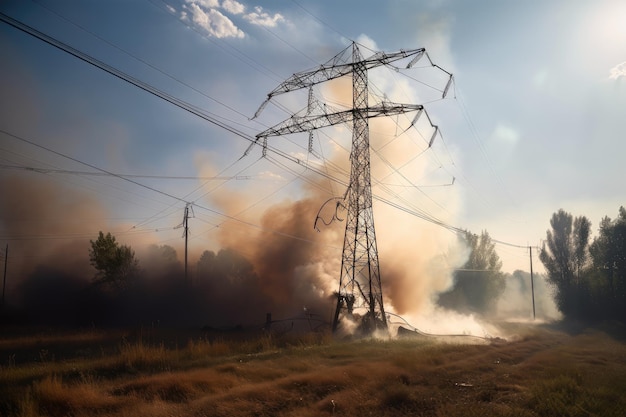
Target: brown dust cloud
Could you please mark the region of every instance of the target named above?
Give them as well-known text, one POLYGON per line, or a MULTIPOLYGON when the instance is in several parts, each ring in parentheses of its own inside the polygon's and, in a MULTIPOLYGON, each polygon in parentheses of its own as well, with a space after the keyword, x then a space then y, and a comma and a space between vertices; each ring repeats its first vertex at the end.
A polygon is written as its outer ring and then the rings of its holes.
MULTIPOLYGON (((31 173, 0 178, 1 187, 11 198, 0 201, 0 218, 3 234, 10 237, 10 263, 7 288, 7 306, 12 313, 8 319, 24 322, 76 325, 114 325, 162 323, 225 326, 262 323, 266 313, 272 313, 274 318, 300 317, 304 315, 329 322, 334 304, 333 292, 337 290, 344 223, 336 222, 317 231, 312 226, 320 207, 329 195, 318 186, 305 184, 302 198, 269 203, 258 211, 240 214, 241 207, 251 204, 250 190, 239 191, 225 187, 209 196, 220 211, 260 227, 228 220, 216 231, 219 248, 202 256, 202 249, 195 248, 190 257, 193 280, 185 282, 180 251, 174 255, 146 238, 116 236, 119 243, 130 245, 136 252, 140 270, 136 285, 122 294, 92 283, 95 271, 89 263, 89 240, 97 237, 98 230, 107 232, 111 226, 106 209, 94 196, 46 175, 31 173)), ((388 207, 375 207, 378 223, 380 257, 385 298, 390 308, 401 314, 423 307, 433 289, 446 289, 446 278, 436 277, 431 258, 443 245, 436 237, 441 231, 413 229, 411 221, 388 212, 388 207), (415 242, 419 235, 426 249, 417 250, 415 242)), ((347 161, 336 161, 345 167, 347 161)))
MULTIPOLYGON (((93 283, 95 270, 89 263, 89 241, 117 226, 95 194, 82 191, 46 174, 23 173, 18 176, 0 176, 0 187, 9 198, 0 199, 0 220, 3 234, 10 238, 11 253, 4 321, 72 325, 127 325, 161 323, 175 325, 205 325, 219 327, 263 324, 267 313, 278 319, 305 317, 324 323, 331 321, 339 277, 345 223, 337 221, 316 231, 313 225, 320 208, 329 198, 343 195, 346 187, 335 186, 333 193, 328 191, 327 180, 305 173, 306 181, 297 183, 297 197, 269 199, 255 206, 265 191, 254 187, 235 187, 228 184, 206 195, 201 202, 229 216, 211 233, 216 245, 211 251, 195 245, 190 252, 190 280, 185 280, 182 250, 163 245, 156 236, 117 235, 118 242, 131 246, 136 252, 140 269, 134 284, 122 292, 93 283)), ((455 235, 436 225, 375 200, 374 213, 385 306, 386 310, 417 320, 425 318, 439 325, 450 318, 436 306, 436 296, 453 285, 453 270, 464 263, 469 253, 455 235)), ((418 157, 425 149, 424 138, 401 133, 393 120, 378 119, 370 121, 373 191, 390 199, 400 198, 436 213, 440 219, 451 224, 462 207, 459 195, 451 186, 437 194, 437 207, 417 191, 403 185, 402 176, 418 182, 437 168, 437 161, 418 157)), ((349 170, 349 129, 332 127, 330 135, 347 137, 347 146, 342 149, 333 140, 327 145, 335 151, 328 159, 346 177, 349 170)), ((338 101, 345 101, 349 90, 342 81, 326 91, 338 101)), ((332 204, 320 213, 327 221, 335 214, 345 219, 345 212, 334 213, 332 204)), ((199 174, 215 174, 213 166, 198 167, 199 174)), ((473 319, 455 317, 467 327, 473 326, 473 319)))

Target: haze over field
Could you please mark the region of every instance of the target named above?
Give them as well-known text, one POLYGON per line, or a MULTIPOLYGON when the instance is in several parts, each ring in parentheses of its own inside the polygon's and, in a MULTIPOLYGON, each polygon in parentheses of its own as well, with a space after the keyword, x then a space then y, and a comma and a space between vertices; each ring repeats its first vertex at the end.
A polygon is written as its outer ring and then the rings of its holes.
MULTIPOLYGON (((614 214, 626 195, 623 176, 626 57, 626 5, 618 0, 587 1, 465 2, 461 0, 413 2, 291 2, 183 1, 65 2, 8 0, 0 5, 1 12, 202 110, 251 137, 306 107, 306 92, 284 95, 254 120, 250 119, 269 92, 293 73, 316 67, 356 40, 364 53, 426 47, 432 61, 455 76, 453 90, 442 100, 446 79, 424 59, 409 72, 371 71, 371 102, 389 101, 424 104, 441 133, 429 147, 433 127, 423 122, 409 129, 413 115, 371 121, 373 193, 417 213, 478 233, 486 229, 495 240, 525 247, 542 244, 551 214, 560 208, 590 217, 594 232, 602 216, 614 214)), ((264 159, 258 146, 243 156, 249 142, 3 23, 0 27, 0 47, 7 57, 0 68, 0 183, 4 193, 0 206, 0 245, 10 244, 10 291, 28 278, 48 270, 85 280, 94 275, 87 256, 89 243, 101 229, 134 248, 140 261, 149 263, 149 245, 172 245, 181 261, 184 247, 180 226, 186 202, 193 203, 189 243, 192 274, 203 251, 236 248, 251 263, 260 281, 248 285, 250 301, 256 293, 261 307, 285 305, 324 309, 337 284, 344 224, 337 221, 316 231, 312 228, 319 209, 327 199, 343 195, 346 186, 312 172, 312 167, 345 182, 351 133, 347 125, 317 131, 309 153, 307 134, 270 138, 269 146, 300 160, 297 164, 271 152, 264 159)), ((432 296, 451 286, 451 271, 464 263, 467 253, 449 230, 376 200, 374 210, 384 291, 398 313, 432 312, 432 296)), ((351 105, 351 84, 346 78, 315 90, 316 99, 343 110, 351 105)), ((507 272, 529 268, 528 249, 498 244, 496 248, 507 272)), ((319 214, 327 221, 335 214, 328 207, 319 214)), ((542 269, 535 257, 535 271, 542 269)))

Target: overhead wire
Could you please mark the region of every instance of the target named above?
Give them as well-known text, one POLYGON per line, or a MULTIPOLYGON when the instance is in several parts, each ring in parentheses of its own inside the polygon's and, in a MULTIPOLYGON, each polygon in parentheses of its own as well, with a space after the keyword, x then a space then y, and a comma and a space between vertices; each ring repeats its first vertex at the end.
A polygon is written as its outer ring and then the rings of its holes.
MULTIPOLYGON (((267 28, 265 28, 268 32, 301 54, 314 63, 318 63, 316 61, 296 47, 267 28)), ((276 102, 271 103, 286 113, 291 115, 291 112, 287 108, 276 102)), ((301 145, 293 141, 290 139, 286 139, 297 146, 301 147, 302 149, 306 149, 301 145)), ((310 14, 305 8, 298 4, 298 6, 310 14)), ((196 30, 197 34, 198 33, 205 38, 207 37, 196 30)), ((168 5, 167 1, 161 0, 164 4, 168 5)), ((184 23, 180 19, 176 19, 182 23, 184 23)), ((191 28, 195 30, 196 29, 187 25, 186 26, 191 28)), ((152 0, 149 1, 154 4, 152 0)), ((236 50, 241 53, 241 52, 234 48, 236 50)), ((211 38, 206 38, 212 40, 211 38)))
MULTIPOLYGON (((62 42, 0 12, 0 20, 69 54, 145 91, 207 121, 237 136, 253 143, 257 143, 256 138, 250 137, 235 128, 217 120, 206 112, 175 97, 163 92, 152 86, 86 54, 62 42)), ((447 224, 431 216, 408 209, 381 197, 374 197, 385 203, 415 216, 432 222, 453 231, 463 230, 447 224)), ((300 165, 306 166, 314 172, 338 183, 343 182, 320 170, 314 168, 300 160, 274 148, 265 147, 280 156, 300 165)), ((110 172, 111 175, 182 202, 188 202, 176 196, 135 181, 129 178, 125 178, 110 172)), ((264 229, 259 226, 233 217, 215 210, 196 204, 197 207, 256 228, 264 229)), ((61 156, 65 155, 0 129, 0 132, 27 142, 61 156)), ((84 164, 94 169, 101 169, 68 156, 70 160, 84 164)), ((282 231, 269 231, 281 235, 290 236, 282 231)), ((292 237, 301 240, 308 240, 297 236, 292 237)))
MULTIPOLYGON (((150 223, 155 219, 160 219, 164 217, 157 217, 162 213, 175 207, 178 202, 174 202, 167 207, 155 213, 151 216, 143 221, 138 225, 133 225, 130 229, 150 223)), ((186 205, 191 203, 189 197, 195 192, 203 188, 211 180, 205 180, 203 183, 196 187, 191 191, 186 194, 181 198, 186 201, 186 205)), ((219 176, 234 166, 237 161, 235 159, 231 164, 219 171, 217 175, 219 176)), ((241 170, 237 175, 241 172, 241 170)))
POLYGON ((107 174, 107 175, 118 178, 162 195, 175 199, 180 200, 179 198, 169 193, 141 183, 104 169, 57 151, 7 131, 0 127, 0 133, 2 133, 13 138, 26 143, 51 153, 68 159, 72 161, 89 167, 107 174))
MULTIPOLYGON (((287 182, 271 192, 272 193, 267 193, 261 198, 257 200, 243 209, 232 215, 235 217, 238 217, 253 208, 257 206, 271 197, 275 195, 285 188, 293 183, 299 177, 295 177, 291 179, 293 180, 287 182)), ((209 232, 215 228, 219 228, 223 226, 224 222, 218 224, 212 225, 212 227, 203 233, 209 232)))
MULTIPOLYGON (((224 128, 232 133, 236 132, 237 135, 251 141, 255 140, 243 134, 220 123, 209 117, 197 108, 165 94, 156 89, 113 68, 78 51, 71 47, 17 21, 1 13, 0 18, 7 23, 67 52, 80 59, 98 67, 113 75, 163 99, 207 120, 224 128)), ((103 170, 107 175, 116 176, 138 185, 146 187, 152 190, 168 196, 182 202, 188 203, 187 201, 180 198, 144 185, 108 171, 103 170)), ((62 156, 64 155, 29 141, 26 141, 32 144, 62 156)), ((210 211, 214 211, 205 207, 196 204, 196 206, 210 211)), ((11 134, 8 132, 3 132, 19 139, 23 139, 11 134)), ((92 165, 86 164, 92 168, 99 169, 92 165)), ((70 159, 79 162, 78 160, 68 157, 70 159)), ((146 223, 142 223, 133 227, 139 226, 146 223)), ((218 214, 223 215, 225 214, 216 212, 218 214)))
MULTIPOLYGON (((447 210, 424 192, 420 187, 415 184, 400 172, 400 168, 395 168, 379 151, 372 149, 377 156, 394 172, 398 174, 414 188, 416 189, 437 206, 447 212, 447 210)), ((293 49, 313 62, 316 63, 313 59, 270 30, 266 28, 266 30, 293 49)), ((404 73, 410 79, 420 84, 430 88, 436 91, 444 94, 447 89, 443 90, 409 75, 404 73)), ((330 28, 341 36, 343 35, 311 13, 295 0, 291 0, 298 6, 308 14, 326 26, 330 28)), ((425 219, 429 219, 434 222, 443 226, 445 223, 425 211, 417 209, 414 213, 424 213, 425 219)), ((454 166, 454 161, 445 141, 440 132, 439 135, 452 164, 454 166)), ((493 239, 494 243, 502 244, 513 247, 520 248, 528 248, 525 246, 517 245, 493 239)), ((383 186, 390 193, 397 198, 401 198, 398 194, 393 192, 378 180, 378 184, 383 186)), ((449 229, 461 233, 462 229, 450 226, 449 229)), ((429 147, 408 162, 410 162, 431 148, 429 147)), ((359 46, 364 47, 373 53, 377 52, 363 45, 359 44, 359 46)), ((434 64, 427 55, 428 60, 430 61, 432 66, 440 67, 434 64)), ((288 112, 288 110, 279 105, 278 107, 288 112)), ((442 100, 446 98, 432 100, 431 102, 442 100)), ((441 165, 441 163, 435 153, 435 157, 441 165)), ((488 157, 483 148, 484 155, 488 157)), ((378 199, 384 202, 389 203, 382 199, 378 199)), ((456 85, 455 87, 455 99, 456 97, 456 85)), ((337 103, 340 105, 346 105, 343 103, 337 103)), ((422 135, 423 140, 427 139, 422 135)), ((409 202, 405 200, 405 205, 409 202)), ((313 183, 314 185, 319 187, 317 184, 313 183)), ((501 178, 500 181, 503 186, 501 178)), ((445 184, 448 186, 452 184, 445 184)))
MULTIPOLYGON (((7 155, 9 154, 20 157, 18 158, 29 160, 31 164, 35 163, 41 166, 42 165, 50 168, 41 168, 42 172, 49 170, 53 171, 58 169, 58 166, 50 162, 45 162, 36 158, 32 155, 25 155, 15 151, 14 149, 2 149, 2 154, 7 155)), ((102 194, 102 191, 97 189, 92 186, 88 185, 93 183, 98 184, 102 184, 101 181, 94 180, 88 175, 83 175, 77 174, 75 175, 85 179, 88 184, 75 182, 71 180, 64 182, 63 185, 67 185, 71 183, 87 189, 98 194, 102 194)), ((137 205, 141 206, 138 201, 137 195, 133 194, 133 200, 129 200, 118 194, 112 194, 111 197, 137 205)), ((3 164, 3 167, 7 167, 6 169, 13 169, 9 167, 15 166, 15 160, 4 158, 2 158, 8 162, 12 162, 14 164, 3 164)), ((160 203, 160 201, 144 195, 140 197, 154 203, 160 203)), ((107 184, 109 187, 117 189, 123 193, 127 193, 126 191, 111 184, 107 184)), ((16 167, 15 169, 21 169, 16 167)))
POLYGON ((266 26, 262 26, 266 31, 291 48, 297 52, 301 55, 309 60, 315 64, 317 64, 317 61, 312 58, 308 55, 293 45, 292 44, 275 33, 267 27, 266 26))
MULTIPOLYGON (((478 145, 481 152, 492 172, 500 184, 506 191, 506 187, 501 177, 497 174, 482 142, 475 126, 464 103, 462 96, 457 90, 456 79, 453 84, 454 100, 462 110, 463 116, 470 128, 473 137, 478 145)), ((483 201, 488 201, 473 184, 467 178, 464 173, 460 173, 452 174, 448 168, 442 164, 435 151, 433 150, 432 154, 436 160, 444 170, 454 178, 460 179, 462 183, 466 183, 483 201)), ((444 137, 440 134, 441 141, 453 167, 456 165, 444 137)), ((438 92, 444 91, 411 76, 403 73, 407 78, 427 86, 438 92)), ((392 77, 396 78, 396 74, 392 71, 389 71, 392 77)), ((429 61, 434 65, 428 56, 429 61)), ((439 101, 442 99, 436 99, 435 101, 439 101)))
POLYGON ((0 169, 11 169, 31 171, 44 174, 61 174, 87 176, 116 176, 128 178, 157 179, 186 180, 204 180, 208 181, 227 180, 251 180, 255 177, 251 175, 217 176, 183 176, 161 175, 134 174, 116 173, 113 175, 108 173, 102 172, 71 170, 47 168, 36 167, 4 164, 0 164, 0 169))
MULTIPOLYGON (((249 121, 249 117, 238 110, 211 96, 206 93, 163 70, 159 68, 147 61, 113 43, 62 15, 49 7, 43 4, 38 0, 30 0, 32 1, 55 15, 65 21, 96 38, 102 42, 132 58, 174 81, 184 86, 221 106, 234 113, 235 113, 249 121)), ((199 111, 206 112, 214 117, 230 123, 238 125, 244 128, 248 128, 250 126, 214 113, 208 112, 195 106, 192 107, 199 111)), ((254 122, 264 127, 268 127, 255 118, 254 122)))
POLYGON ((73 56, 110 74, 149 93, 207 121, 235 135, 250 141, 250 137, 238 130, 216 119, 206 112, 158 89, 107 64, 62 42, 0 12, 0 20, 19 30, 39 39, 44 42, 73 56))
POLYGON ((487 164, 490 171, 502 189, 505 195, 515 204, 517 204, 514 197, 511 195, 502 178, 495 169, 492 161, 488 154, 477 128, 471 117, 464 100, 461 91, 455 83, 455 95, 457 98, 457 102, 464 118, 470 130, 471 136, 478 146, 480 152, 487 164))
MULTIPOLYGON (((401 172, 391 164, 392 163, 380 153, 376 152, 375 153, 384 163, 386 165, 409 184, 413 186, 416 190, 439 208, 449 213, 448 210, 433 199, 427 194, 418 186, 409 179, 401 172)), ((396 193, 379 181, 375 182, 384 189, 389 192, 393 195, 398 195, 396 193)))
POLYGON ((307 14, 328 28, 342 37, 346 39, 349 39, 349 37, 342 34, 342 33, 332 26, 312 13, 298 2, 299 1, 293 0, 291 1, 295 4, 307 14))
MULTIPOLYGON (((94 165, 54 150, 17 135, 10 133, 0 127, 0 133, 10 136, 14 138, 45 150, 54 154, 84 165, 96 170, 107 173, 110 175, 131 183, 138 186, 168 197, 176 200, 180 202, 188 203, 188 202, 174 195, 158 189, 118 175, 112 172, 94 165)), ((225 218, 251 227, 262 231, 311 243, 321 245, 325 244, 281 231, 263 227, 253 223, 202 205, 194 203, 194 206, 198 208, 225 218)))
MULTIPOLYGON (((63 51, 112 75, 137 87, 180 108, 209 122, 231 133, 252 143, 256 143, 256 138, 249 136, 233 127, 215 119, 212 115, 195 106, 174 97, 140 80, 133 77, 66 44, 0 12, 0 20, 63 51)), ((272 149, 270 150, 286 158, 301 164, 300 159, 291 157, 278 149, 272 149)), ((176 197, 179 200, 187 203, 189 202, 176 197)))
MULTIPOLYGON (((319 135, 316 135, 318 142, 320 150, 320 154, 323 164, 326 174, 329 170, 328 165, 326 158, 324 154, 323 147, 320 140, 319 135)), ((334 195, 335 193, 333 186, 332 181, 329 180, 329 186, 332 194, 334 195)))
MULTIPOLYGON (((305 172, 309 169, 308 166, 304 166, 305 169, 301 172, 298 172, 293 169, 285 164, 277 160, 270 156, 266 156, 266 159, 274 165, 281 169, 285 170, 295 176, 299 178, 303 181, 314 187, 319 189, 327 194, 333 194, 332 189, 326 189, 321 185, 314 181, 304 175, 304 171, 305 172)), ((349 183, 346 181, 335 181, 347 187, 349 183)))
MULTIPOLYGON (((374 153, 384 164, 390 168, 392 172, 388 175, 395 173, 401 176, 404 180, 410 184, 426 198, 442 210, 448 212, 448 210, 423 191, 419 186, 415 184, 403 174, 400 170, 402 167, 398 168, 394 167, 390 162, 380 151, 380 150, 388 145, 393 140, 386 143, 378 149, 370 148, 374 153)), ((413 206, 410 202, 402 197, 400 195, 384 185, 384 183, 380 180, 373 178, 373 185, 378 185, 389 194, 400 200, 405 204, 409 206, 413 206)), ((419 154, 407 162, 407 164, 411 162, 425 152, 430 149, 430 146, 425 149, 419 154)), ((381 95, 383 95, 382 91, 370 82, 370 84, 374 89, 378 90, 381 95)), ((416 212, 426 212, 425 210, 412 207, 416 212)), ((418 128, 418 132, 426 142, 428 142, 421 133, 418 128)), ((433 214, 427 214, 434 218, 436 218, 433 214)), ((435 134, 439 132, 438 128, 435 134)), ((402 134, 404 134, 406 130, 404 130, 402 134)), ((395 140, 398 136, 396 134, 395 140)), ((386 175, 383 179, 388 177, 386 175)), ((397 122, 394 123, 398 126, 397 122)), ((440 132, 438 136, 441 136, 440 132)))
POLYGON ((188 24, 183 20, 173 14, 172 10, 176 9, 164 0, 159 1, 166 6, 167 10, 164 10, 160 7, 156 5, 155 0, 146 0, 156 8, 170 16, 175 17, 176 21, 183 25, 187 28, 195 32, 206 40, 212 43, 226 53, 230 55, 264 75, 276 81, 280 82, 283 78, 271 69, 251 58, 241 51, 227 42, 223 42, 232 50, 237 52, 237 54, 228 51, 222 44, 222 42, 217 42, 210 37, 208 37, 194 26, 188 24))

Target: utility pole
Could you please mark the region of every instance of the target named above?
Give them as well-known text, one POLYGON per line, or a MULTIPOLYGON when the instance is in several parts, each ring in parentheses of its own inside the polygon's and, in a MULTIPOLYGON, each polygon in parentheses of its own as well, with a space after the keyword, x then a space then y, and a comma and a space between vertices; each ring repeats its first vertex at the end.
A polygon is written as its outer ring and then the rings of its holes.
POLYGON ((5 298, 6 280, 7 274, 8 254, 8 243, 7 243, 5 251, 5 255, 4 272, 3 280, 2 301, 2 306, 4 309, 5 303, 5 298))
MULTIPOLYGON (((183 236, 185 240, 184 255, 184 278, 186 283, 190 283, 188 276, 188 240, 189 232, 188 221, 190 216, 190 212, 191 203, 186 203, 184 211, 184 215, 182 223, 175 228, 183 227, 183 236)), ((191 212, 193 216, 193 209, 191 209, 191 212)))
MULTIPOLYGON (((350 179, 344 198, 347 202, 347 213, 336 307, 332 325, 333 333, 337 330, 340 321, 344 319, 355 320, 354 310, 365 311, 358 323, 361 332, 370 333, 377 329, 387 329, 387 322, 384 307, 372 204, 370 164, 369 118, 398 115, 410 112, 417 112, 410 127, 412 127, 422 113, 428 115, 421 104, 397 104, 384 100, 378 104, 369 106, 368 71, 379 66, 387 66, 395 70, 401 69, 391 64, 402 59, 411 60, 404 68, 410 68, 424 55, 430 60, 424 48, 389 53, 378 52, 366 59, 362 56, 357 44, 353 43, 326 63, 314 69, 294 74, 269 93, 267 98, 254 115, 256 118, 274 96, 305 88, 309 88, 309 104, 305 115, 296 115, 256 135, 256 144, 261 139, 265 156, 268 137, 307 132, 324 127, 345 123, 352 123, 352 147, 350 157, 350 179), (333 110, 329 105, 319 106, 312 98, 312 87, 318 84, 348 75, 352 76, 352 110, 333 110)), ((453 79, 451 74, 431 62, 431 65, 448 74, 449 80, 443 92, 444 98, 453 79)), ((433 138, 437 132, 437 127, 431 124, 435 131, 433 138)), ((248 153, 254 142, 244 154, 248 153)))
POLYGON ((532 300, 533 316, 533 320, 535 320, 536 316, 535 306, 534 285, 533 269, 532 258, 532 248, 533 247, 529 246, 530 256, 530 267, 531 287, 532 300))
POLYGON ((188 214, 189 206, 187 205, 185 206, 184 219, 184 228, 185 246, 184 261, 185 281, 188 282, 188 214))

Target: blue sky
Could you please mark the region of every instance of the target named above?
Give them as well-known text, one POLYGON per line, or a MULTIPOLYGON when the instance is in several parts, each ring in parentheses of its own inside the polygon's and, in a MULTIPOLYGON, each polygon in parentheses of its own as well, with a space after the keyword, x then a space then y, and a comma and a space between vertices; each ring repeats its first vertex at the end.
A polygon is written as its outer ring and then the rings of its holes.
MULTIPOLYGON (((626 83, 626 4, 621 1, 464 1, 456 0, 363 2, 359 1, 231 1, 225 0, 3 1, 1 12, 194 106, 252 136, 305 107, 306 95, 283 96, 278 101, 288 112, 270 105, 257 120, 249 120, 268 93, 291 74, 321 65, 354 40, 371 49, 389 51, 426 47, 432 61, 455 75, 455 90, 444 100, 436 100, 436 91, 418 81, 443 89, 439 75, 425 67, 406 74, 380 71, 371 75, 371 84, 395 101, 423 103, 443 134, 428 150, 420 136, 429 137, 428 129, 399 139, 395 125, 372 123, 372 144, 379 149, 393 139, 387 157, 393 164, 408 164, 398 172, 388 171, 376 155, 372 157, 374 178, 394 189, 402 200, 452 225, 478 232, 486 229, 495 239, 519 245, 540 245, 552 214, 560 208, 591 219, 594 231, 603 215, 615 216, 626 195, 624 179, 626 83)), ((110 230, 123 242, 138 246, 147 243, 170 244, 182 251, 179 225, 186 200, 197 204, 192 227, 194 254, 231 242, 224 236, 227 224, 252 240, 266 210, 277 204, 310 196, 319 206, 332 195, 341 195, 343 190, 284 160, 290 169, 263 159, 259 147, 240 160, 248 142, 7 25, 0 24, 0 48, 4 57, 0 66, 0 130, 0 159, 2 179, 34 182, 51 191, 52 206, 64 208, 63 201, 77 201, 67 213, 3 213, 0 241, 18 246, 55 233, 61 238, 87 239, 101 230, 110 230), (175 199, 114 177, 27 171, 15 166, 74 171, 94 171, 88 167, 14 138, 16 136, 117 174, 204 177, 218 175, 230 177, 229 181, 137 177, 133 180, 181 199, 175 199), (8 226, 26 223, 38 225, 35 231, 8 226), (67 226, 68 218, 82 219, 81 227, 67 226), (323 185, 324 193, 299 176, 323 185)), ((433 257, 449 251, 454 235, 387 207, 374 209, 382 253, 401 251, 393 244, 433 246, 424 252, 433 257)), ((316 156, 307 154, 307 135, 270 139, 271 145, 323 168, 321 154, 339 164, 347 164, 349 129, 331 128, 315 137, 316 156)), ((497 246, 506 270, 527 268, 527 250, 497 246)), ((339 83, 319 91, 319 100, 346 103, 346 86, 339 83)), ((29 187, 17 190, 22 201, 42 205, 29 187)))

